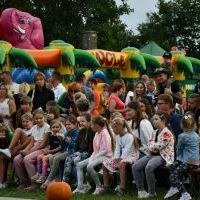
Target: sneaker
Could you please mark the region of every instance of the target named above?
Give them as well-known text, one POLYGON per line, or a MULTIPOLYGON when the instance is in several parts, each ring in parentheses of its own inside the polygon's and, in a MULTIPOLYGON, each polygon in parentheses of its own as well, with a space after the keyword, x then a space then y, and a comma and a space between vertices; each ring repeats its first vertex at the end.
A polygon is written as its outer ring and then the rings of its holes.
POLYGON ((71 193, 75 194, 76 193, 85 194, 85 192, 84 188, 80 187, 82 188, 78 187, 71 193))
POLYGON ((28 187, 28 185, 26 184, 22 184, 24 183, 21 184, 16 188, 22 190, 28 187))
POLYGON ((178 190, 176 187, 171 187, 165 196, 164 199, 170 198, 171 197, 180 192, 178 190))
POLYGON ((120 186, 118 184, 114 190, 116 193, 117 191, 120 186))
POLYGON ((4 189, 8 186, 7 185, 6 183, 0 183, 0 189, 4 189))
POLYGON ((28 191, 34 190, 37 190, 41 187, 37 184, 34 184, 26 188, 24 189, 28 191))
POLYGON ((96 187, 95 191, 91 194, 96 195, 98 195, 103 193, 104 192, 104 188, 102 187, 96 187))
POLYGON ((39 187, 42 189, 46 189, 48 185, 49 185, 51 181, 49 179, 45 179, 47 180, 39 187))
POLYGON ((88 182, 87 184, 83 185, 85 192, 86 193, 88 193, 92 187, 91 186, 88 182))
POLYGON ((37 172, 35 175, 30 178, 33 182, 34 182, 40 178, 41 174, 37 172))
POLYGON ((0 153, 4 155, 6 158, 11 159, 11 153, 9 149, 8 148, 6 149, 0 149, 0 153))
POLYGON ((41 184, 45 182, 47 178, 47 176, 45 176, 41 175, 35 182, 41 184))
POLYGON ((158 194, 154 193, 148 193, 148 198, 151 198, 156 196, 158 194))
POLYGON ((149 198, 149 193, 148 193, 145 191, 138 191, 138 198, 141 199, 145 198, 149 198))
POLYGON ((191 200, 192 198, 190 194, 186 192, 184 194, 183 192, 179 200, 191 200))
POLYGON ((119 196, 121 196, 125 195, 125 189, 120 188, 120 187, 119 185, 116 189, 115 187, 116 194, 119 196))

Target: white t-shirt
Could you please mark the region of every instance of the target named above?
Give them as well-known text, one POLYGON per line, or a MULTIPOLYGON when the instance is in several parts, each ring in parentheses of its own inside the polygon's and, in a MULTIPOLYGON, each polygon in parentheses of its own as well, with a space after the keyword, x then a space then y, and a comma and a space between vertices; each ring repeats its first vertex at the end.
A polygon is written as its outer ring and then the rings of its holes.
POLYGON ((11 85, 8 85, 9 93, 12 95, 20 93, 19 92, 19 86, 21 85, 14 82, 13 81, 11 85))
POLYGON ((42 127, 37 127, 39 126, 35 125, 32 127, 32 136, 33 136, 35 141, 39 141, 43 139, 44 133, 46 133, 50 131, 50 129, 48 128, 50 128, 49 124, 45 123, 44 124, 42 127))
POLYGON ((65 92, 66 92, 66 90, 64 86, 63 87, 62 83, 59 83, 57 86, 52 88, 52 90, 54 93, 55 97, 55 101, 57 102, 62 94, 65 92))
POLYGON ((27 136, 31 136, 32 134, 32 129, 33 127, 29 129, 22 129, 22 130, 26 135, 27 136))
POLYGON ((125 101, 125 105, 126 105, 130 102, 132 101, 131 98, 132 97, 133 99, 134 95, 134 92, 133 91, 129 91, 127 94, 125 101))
POLYGON ((133 143, 134 139, 132 134, 128 133, 124 134, 126 135, 121 136, 117 135, 116 138, 116 145, 115 149, 114 158, 119 158, 126 159, 127 157, 132 155, 135 151, 133 143))
MULTIPOLYGON (((140 123, 139 130, 137 129, 133 130, 133 132, 132 132, 134 136, 140 139, 142 147, 141 145, 140 150, 141 151, 146 154, 147 154, 147 143, 148 143, 150 139, 152 139, 154 132, 153 126, 152 125, 150 121, 146 119, 142 119, 140 123)), ((132 121, 128 121, 130 127, 132 127, 132 121)))

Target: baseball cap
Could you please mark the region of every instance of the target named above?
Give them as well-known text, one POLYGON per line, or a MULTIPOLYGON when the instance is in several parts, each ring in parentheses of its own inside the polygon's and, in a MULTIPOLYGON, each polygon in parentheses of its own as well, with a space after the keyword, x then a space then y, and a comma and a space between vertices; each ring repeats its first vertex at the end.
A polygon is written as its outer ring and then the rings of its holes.
POLYGON ((171 52, 166 52, 163 54, 163 58, 170 59, 172 58, 172 56, 171 52))

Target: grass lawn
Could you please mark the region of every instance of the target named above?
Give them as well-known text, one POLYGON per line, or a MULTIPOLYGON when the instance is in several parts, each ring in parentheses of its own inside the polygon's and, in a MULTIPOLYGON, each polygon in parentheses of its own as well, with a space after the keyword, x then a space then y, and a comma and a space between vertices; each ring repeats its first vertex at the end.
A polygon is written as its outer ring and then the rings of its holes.
MULTIPOLYGON (((15 188, 10 188, 6 189, 1 189, 0 192, 0 197, 4 196, 5 197, 14 197, 27 198, 40 200, 44 200, 46 199, 44 190, 35 191, 31 191, 19 190, 15 188)), ((98 199, 109 200, 117 200, 115 199, 124 200, 132 200, 137 198, 137 194, 136 189, 135 189, 128 191, 128 194, 122 197, 118 197, 118 196, 114 194, 108 195, 94 196, 90 194, 86 195, 74 195, 72 199, 73 200, 94 200, 98 199)), ((157 190, 157 196, 154 198, 150 198, 153 200, 163 200, 163 197, 166 191, 166 188, 162 187, 158 187, 157 190)), ((200 191, 195 191, 195 194, 192 194, 194 200, 200 200, 200 191)), ((174 198, 170 198, 175 200, 176 198, 175 196, 174 198)))

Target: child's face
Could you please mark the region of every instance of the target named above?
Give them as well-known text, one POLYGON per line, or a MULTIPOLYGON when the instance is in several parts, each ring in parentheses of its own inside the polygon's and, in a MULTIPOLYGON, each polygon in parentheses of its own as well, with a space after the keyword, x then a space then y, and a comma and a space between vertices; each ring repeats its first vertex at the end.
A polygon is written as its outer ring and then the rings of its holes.
POLYGON ((114 122, 114 123, 111 124, 111 126, 115 134, 118 135, 122 134, 124 132, 124 128, 118 124, 114 122))
POLYGON ((77 124, 74 124, 69 121, 66 121, 66 125, 65 123, 67 131, 70 131, 76 128, 77 126, 77 124))
POLYGON ((24 113, 28 112, 32 109, 31 108, 30 104, 26 103, 22 104, 21 103, 21 108, 24 113))
POLYGON ((138 95, 142 95, 145 91, 145 89, 143 85, 139 83, 140 84, 137 84, 136 88, 136 92, 138 95))
POLYGON ((141 111, 144 112, 146 112, 146 107, 144 103, 140 102, 139 101, 141 111))
POLYGON ((153 118, 153 123, 154 127, 159 129, 161 125, 165 124, 166 123, 162 120, 161 119, 159 115, 154 115, 153 118))
POLYGON ((134 118, 136 115, 136 110, 134 109, 132 109, 128 107, 126 109, 126 119, 129 119, 127 120, 134 118))
POLYGON ((92 123, 91 122, 91 127, 94 132, 99 132, 97 131, 101 130, 102 126, 101 128, 98 124, 92 123))
POLYGON ((34 120, 35 120, 35 124, 39 126, 40 127, 42 127, 44 125, 45 119, 43 115, 41 114, 36 114, 34 120))
POLYGON ((24 129, 29 129, 33 126, 33 122, 30 120, 22 118, 22 125, 24 129))
POLYGON ((60 132, 61 127, 58 123, 54 123, 51 127, 52 132, 55 133, 55 134, 60 132))
POLYGON ((87 121, 85 117, 81 116, 79 118, 79 126, 82 128, 86 128, 90 127, 90 122, 87 121))

